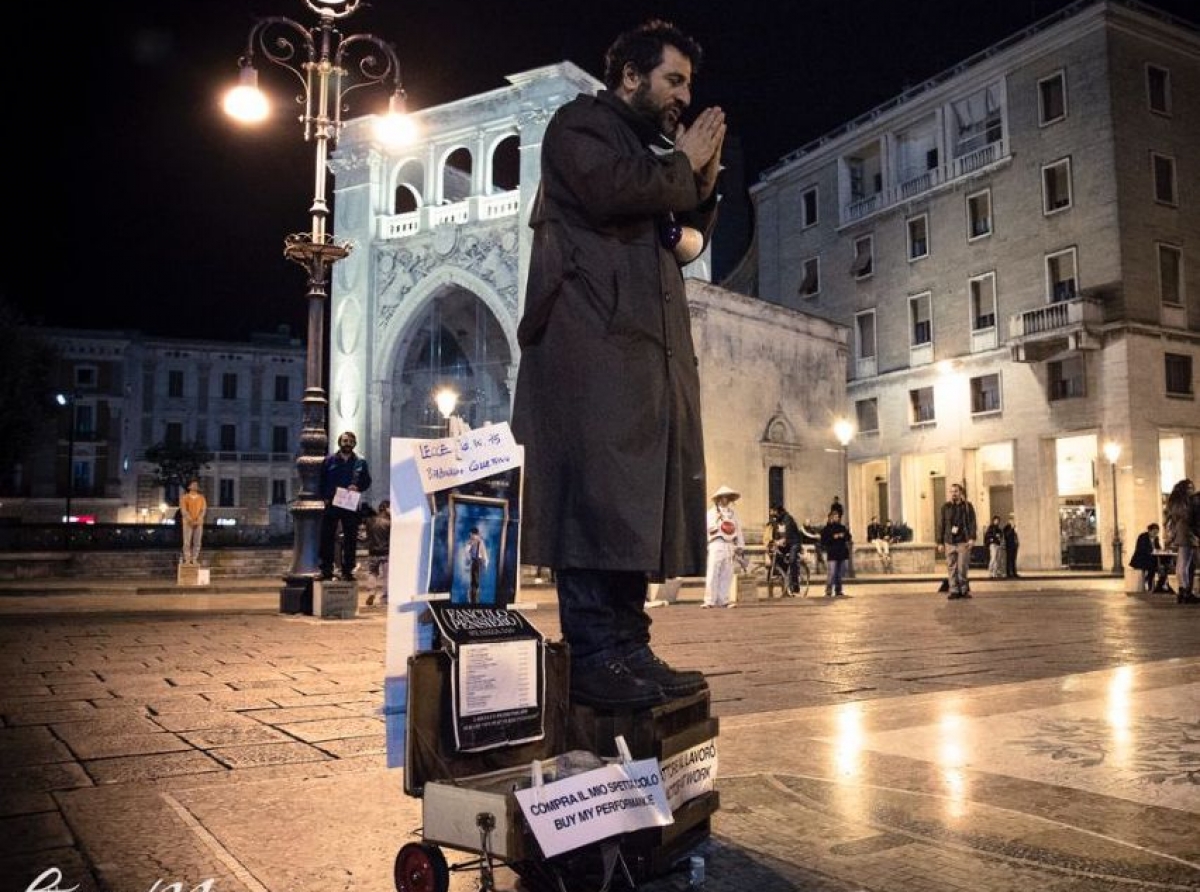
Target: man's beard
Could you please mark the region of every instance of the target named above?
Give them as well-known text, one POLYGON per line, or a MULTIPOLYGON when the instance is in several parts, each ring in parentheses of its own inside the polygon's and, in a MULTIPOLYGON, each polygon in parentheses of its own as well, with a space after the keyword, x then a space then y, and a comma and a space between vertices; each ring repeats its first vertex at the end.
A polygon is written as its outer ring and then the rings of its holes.
POLYGON ((631 96, 629 102, 630 106, 637 114, 656 128, 658 132, 670 139, 674 139, 683 110, 675 104, 659 105, 650 97, 649 84, 644 79, 631 96))

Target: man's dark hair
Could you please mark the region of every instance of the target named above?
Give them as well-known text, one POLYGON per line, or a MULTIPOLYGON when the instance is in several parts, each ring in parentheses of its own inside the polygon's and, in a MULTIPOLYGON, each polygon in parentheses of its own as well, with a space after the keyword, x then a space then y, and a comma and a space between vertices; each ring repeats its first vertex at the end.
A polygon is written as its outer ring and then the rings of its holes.
POLYGON ((609 89, 615 89, 620 85, 626 64, 631 65, 638 74, 647 75, 662 62, 663 46, 670 45, 691 61, 693 75, 699 71, 702 59, 702 49, 696 41, 684 34, 670 22, 658 19, 653 19, 618 36, 606 52, 604 82, 609 89))

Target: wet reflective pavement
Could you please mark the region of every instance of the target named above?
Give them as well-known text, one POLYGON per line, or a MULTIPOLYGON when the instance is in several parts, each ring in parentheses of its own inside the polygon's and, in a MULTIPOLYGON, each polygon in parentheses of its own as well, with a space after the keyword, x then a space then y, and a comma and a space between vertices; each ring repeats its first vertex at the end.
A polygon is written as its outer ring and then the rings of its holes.
MULTIPOLYGON (((720 724, 719 809, 705 845, 706 890, 873 890, 989 890, 1087 892, 1200 889, 1200 607, 1178 606, 1165 596, 1126 596, 1115 582, 1073 580, 980 582, 972 600, 948 602, 925 580, 850 585, 848 599, 814 598, 744 604, 735 610, 701 610, 695 600, 653 610, 655 647, 669 662, 706 671, 720 724)), ((25 890, 46 871, 61 870, 57 888, 124 892, 210 884, 210 891, 391 890, 392 859, 400 845, 419 838, 420 802, 403 795, 402 772, 383 767, 382 683, 383 613, 376 607, 349 621, 280 616, 261 597, 186 596, 88 601, 86 597, 0 598, 0 866, 9 888, 25 890)), ((688 886, 684 870, 641 884, 647 892, 673 892, 688 886)), ((545 603, 529 617, 549 638, 558 636, 556 610, 545 603)), ((479 888, 478 870, 453 872, 453 892, 479 888)), ((498 888, 518 885, 510 871, 499 871, 498 888)), ((446 852, 453 862, 472 853, 446 852)))

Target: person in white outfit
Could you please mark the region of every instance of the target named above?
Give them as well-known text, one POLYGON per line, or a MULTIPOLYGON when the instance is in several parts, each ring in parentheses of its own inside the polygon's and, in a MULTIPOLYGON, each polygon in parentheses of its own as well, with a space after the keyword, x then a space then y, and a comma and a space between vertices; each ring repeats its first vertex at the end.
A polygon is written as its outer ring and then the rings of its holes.
POLYGON ((736 606, 730 597, 735 583, 735 568, 744 551, 745 544, 742 528, 732 505, 741 494, 724 484, 710 497, 713 505, 707 513, 707 534, 708 538, 706 583, 703 608, 736 606))

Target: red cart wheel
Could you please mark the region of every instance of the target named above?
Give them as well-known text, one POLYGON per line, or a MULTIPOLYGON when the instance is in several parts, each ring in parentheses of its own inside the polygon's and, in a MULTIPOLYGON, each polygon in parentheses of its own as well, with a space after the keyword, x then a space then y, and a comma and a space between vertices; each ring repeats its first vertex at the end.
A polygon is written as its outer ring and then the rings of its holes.
POLYGON ((449 892, 449 868, 442 850, 434 845, 422 843, 407 843, 399 851, 396 857, 394 869, 394 882, 397 892, 449 892))

